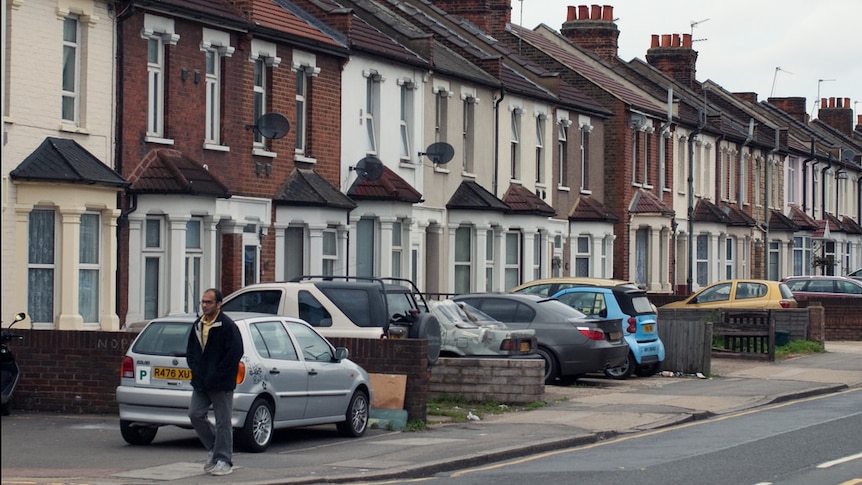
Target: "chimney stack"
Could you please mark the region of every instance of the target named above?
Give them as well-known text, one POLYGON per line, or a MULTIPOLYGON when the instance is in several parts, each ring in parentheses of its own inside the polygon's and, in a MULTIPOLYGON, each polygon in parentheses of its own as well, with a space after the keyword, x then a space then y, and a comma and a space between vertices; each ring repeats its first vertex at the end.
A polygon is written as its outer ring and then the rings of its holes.
POLYGON ((687 87, 694 88, 696 81, 696 62, 698 53, 692 47, 692 34, 665 34, 660 36, 653 34, 651 40, 651 47, 647 52, 646 59, 648 63, 687 87))
POLYGON ((593 53, 606 60, 612 60, 617 59, 619 31, 613 19, 613 7, 608 5, 570 6, 567 10, 567 18, 560 30, 561 34, 575 44, 593 53))
POLYGON ((821 98, 820 108, 818 112, 818 118, 822 121, 838 131, 848 136, 852 136, 853 130, 853 111, 850 104, 850 98, 836 98, 832 97, 828 99, 828 107, 827 104, 827 98, 821 98))
POLYGON ((789 115, 796 120, 802 123, 807 124, 809 117, 806 111, 806 98, 802 97, 784 97, 782 98, 768 98, 768 102, 789 115))
POLYGON ((472 23, 485 32, 493 35, 504 32, 507 24, 511 22, 511 0, 432 0, 434 5, 450 14, 462 17, 472 23))

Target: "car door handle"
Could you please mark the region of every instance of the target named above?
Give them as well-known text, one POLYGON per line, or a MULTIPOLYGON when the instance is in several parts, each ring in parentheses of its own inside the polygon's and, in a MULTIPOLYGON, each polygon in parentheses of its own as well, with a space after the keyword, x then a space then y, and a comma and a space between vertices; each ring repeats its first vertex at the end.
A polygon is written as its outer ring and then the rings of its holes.
POLYGON ((315 369, 311 369, 308 371, 308 375, 317 375, 318 373, 315 369))
POLYGON ((273 368, 268 372, 271 374, 280 374, 280 372, 277 368, 273 368))

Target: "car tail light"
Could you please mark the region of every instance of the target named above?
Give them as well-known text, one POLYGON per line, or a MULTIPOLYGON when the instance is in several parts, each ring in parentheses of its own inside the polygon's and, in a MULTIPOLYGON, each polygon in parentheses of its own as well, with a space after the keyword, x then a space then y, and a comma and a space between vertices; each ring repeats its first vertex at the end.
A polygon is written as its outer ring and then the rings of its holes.
POLYGON ((578 330, 590 340, 605 340, 605 333, 600 329, 594 329, 587 327, 578 327, 578 330))
POLYGON ((637 322, 636 318, 632 317, 631 316, 628 320, 628 326, 626 330, 627 333, 636 333, 637 331, 637 322))
POLYGON ((515 340, 511 339, 505 339, 501 342, 500 346, 500 350, 507 351, 512 351, 517 350, 517 344, 515 340))
POLYGON ((124 356, 121 365, 121 378, 134 378, 134 363, 132 358, 128 356, 124 356))
POLYGON ((240 361, 239 364, 237 373, 236 378, 236 383, 237 385, 241 384, 244 380, 246 372, 246 367, 244 363, 245 362, 240 361))
POLYGON ((791 306, 790 300, 780 300, 779 303, 780 307, 784 309, 790 308, 791 306))

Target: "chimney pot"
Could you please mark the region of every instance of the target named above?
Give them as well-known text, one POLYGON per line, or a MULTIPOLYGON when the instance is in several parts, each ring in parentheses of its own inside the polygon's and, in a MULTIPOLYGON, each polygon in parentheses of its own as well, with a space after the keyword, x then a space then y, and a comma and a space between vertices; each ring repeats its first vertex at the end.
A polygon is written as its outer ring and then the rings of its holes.
POLYGON ((613 20, 613 6, 608 5, 604 5, 602 9, 602 20, 605 21, 612 22, 613 20))
POLYGON ((862 114, 858 115, 857 116, 857 125, 862 125, 862 114))
POLYGON ((844 108, 850 108, 850 99, 849 97, 845 97, 844 100, 844 108))
POLYGON ((671 41, 672 39, 672 47, 680 47, 680 39, 679 34, 672 34, 671 41))
POLYGON ((578 11, 578 19, 583 20, 588 20, 589 18, 589 7, 586 5, 582 5, 577 7, 578 11))
POLYGON ((567 9, 567 16, 566 20, 567 22, 572 21, 577 19, 577 7, 573 6, 568 6, 567 9))
POLYGON ((830 97, 829 100, 829 108, 835 108, 835 104, 836 98, 834 97, 830 97))
POLYGON ((671 43, 671 35, 669 34, 662 34, 661 37, 661 47, 670 47, 671 43))
POLYGON ((828 106, 827 102, 828 104, 827 98, 823 97, 825 98, 821 98, 819 107, 822 109, 822 108, 826 108, 828 106))
POLYGON ((656 48, 660 46, 660 42, 659 35, 657 34, 652 34, 651 39, 651 48, 656 48))
POLYGON ((592 5, 591 6, 591 13, 590 20, 601 20, 601 6, 599 5, 594 4, 592 5))
POLYGON ((689 49, 693 48, 692 47, 692 35, 690 34, 683 34, 682 37, 682 47, 689 49))

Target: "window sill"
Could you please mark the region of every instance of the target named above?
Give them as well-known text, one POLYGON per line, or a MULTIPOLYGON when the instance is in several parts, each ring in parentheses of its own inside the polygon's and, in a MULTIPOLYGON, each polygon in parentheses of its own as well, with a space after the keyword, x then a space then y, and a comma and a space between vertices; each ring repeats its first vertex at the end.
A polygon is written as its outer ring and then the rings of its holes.
POLYGON ((662 192, 667 193, 672 193, 672 189, 667 187, 666 187, 662 189, 662 192))
POLYGON ((643 184, 642 187, 643 188, 648 190, 652 190, 654 187, 651 185, 647 184, 643 184))
POLYGON ((275 158, 277 157, 277 153, 265 150, 265 149, 258 148, 254 148, 252 151, 252 155, 254 156, 258 156, 271 158, 275 158))
POLYGON ((230 151, 230 147, 221 145, 208 143, 204 143, 202 147, 206 150, 211 150, 215 151, 228 152, 230 151))
POLYGON ((406 169, 415 170, 417 165, 417 164, 412 161, 413 160, 406 159, 402 159, 400 160, 399 161, 399 167, 402 168, 406 169))
POLYGON ((63 132, 89 135, 89 131, 86 129, 79 126, 65 123, 61 123, 60 128, 59 126, 59 131, 63 132))
POLYGON ((592 193, 592 191, 588 189, 580 189, 579 193, 585 195, 591 195, 592 193))
POLYGON ((570 192, 571 191, 570 187, 561 185, 558 185, 557 188, 558 191, 570 192))
POLYGON ((145 142, 166 145, 174 145, 174 140, 170 139, 163 138, 155 136, 147 135, 144 139, 145 142))
POLYGON ((512 184, 523 185, 523 182, 519 179, 512 178, 511 180, 510 178, 510 183, 512 184))
POLYGON ((317 160, 315 158, 307 157, 302 154, 296 153, 298 154, 294 154, 294 158, 293 158, 295 162, 300 162, 312 164, 316 164, 317 160))
POLYGON ((478 176, 474 173, 465 171, 462 171, 462 174, 461 174, 463 178, 472 179, 476 179, 477 177, 478 176))
POLYGON ((538 180, 535 184, 535 188, 540 189, 546 189, 547 187, 547 185, 543 182, 538 182, 538 180))
POLYGON ((435 173, 447 174, 450 173, 450 170, 446 168, 441 168, 440 166, 436 165, 435 165, 433 169, 435 173))

